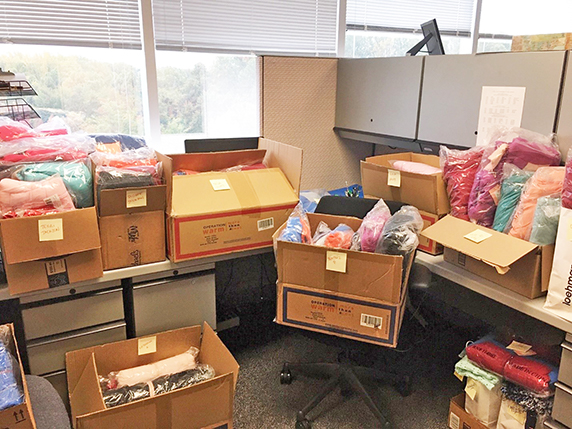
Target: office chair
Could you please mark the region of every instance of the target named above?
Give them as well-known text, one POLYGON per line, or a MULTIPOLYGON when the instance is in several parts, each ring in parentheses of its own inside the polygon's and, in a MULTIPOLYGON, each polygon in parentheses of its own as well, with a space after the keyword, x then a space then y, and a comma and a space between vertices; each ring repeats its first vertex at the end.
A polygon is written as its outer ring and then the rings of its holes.
MULTIPOLYGON (((364 385, 364 381, 391 382, 402 396, 408 396, 411 388, 411 378, 407 375, 399 375, 388 371, 384 371, 362 366, 356 366, 351 363, 351 351, 360 346, 373 348, 378 346, 356 342, 352 340, 320 334, 311 333, 320 336, 320 341, 335 342, 336 347, 342 345, 342 351, 338 358, 338 363, 285 363, 280 374, 280 384, 291 384, 294 378, 294 373, 300 372, 313 378, 328 378, 327 382, 319 393, 311 399, 309 403, 297 413, 296 422, 296 429, 311 429, 311 423, 307 417, 309 412, 318 406, 320 402, 339 386, 342 396, 357 395, 361 398, 379 422, 383 428, 390 428, 391 425, 364 385)), ((320 201, 316 209, 316 213, 332 214, 362 218, 371 210, 378 200, 365 198, 355 198, 336 196, 324 196, 320 201)), ((424 267, 414 263, 412 267, 408 284, 408 289, 427 289, 431 279, 431 272, 424 267)), ((385 201, 392 214, 405 204, 397 202, 385 201)), ((418 319, 421 324, 425 321, 418 319)), ((416 311, 412 316, 417 316, 416 311)))
POLYGON ((58 393, 48 380, 42 377, 33 375, 26 375, 26 380, 28 387, 30 402, 36 423, 37 429, 71 429, 71 425, 69 417, 64 404, 58 393))

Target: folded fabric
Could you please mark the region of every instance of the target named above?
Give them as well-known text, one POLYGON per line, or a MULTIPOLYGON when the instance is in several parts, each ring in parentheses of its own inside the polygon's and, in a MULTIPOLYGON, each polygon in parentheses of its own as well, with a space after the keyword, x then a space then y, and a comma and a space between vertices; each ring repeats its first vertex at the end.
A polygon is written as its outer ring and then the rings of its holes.
POLYGON ((474 364, 469 360, 467 356, 464 356, 455 366, 455 372, 461 376, 465 377, 469 377, 482 383, 487 389, 491 390, 501 382, 501 378, 495 374, 491 372, 481 368, 474 364))
POLYGON ((24 164, 15 174, 17 179, 25 181, 40 181, 57 174, 61 177, 74 201, 76 208, 81 208, 93 206, 93 184, 91 171, 84 162, 79 161, 77 162, 55 162, 24 164))
POLYGON ((10 407, 21 404, 24 400, 24 396, 21 389, 18 385, 15 374, 15 369, 17 371, 16 362, 8 350, 7 345, 2 341, 0 341, 0 411, 10 407))
POLYGON ((508 225, 510 228, 510 223, 514 212, 520 200, 522 192, 526 183, 534 173, 531 171, 524 171, 511 164, 504 164, 504 176, 501 187, 500 196, 493 223, 493 229, 500 232, 504 232, 508 225))
POLYGON ((523 192, 519 203, 515 211, 509 235, 526 240, 530 238, 534 216, 538 199, 544 196, 558 195, 561 194, 565 171, 565 167, 542 167, 538 169, 527 183, 523 192))
POLYGON ((418 162, 407 161, 399 160, 392 160, 394 161, 389 161, 393 168, 400 171, 413 173, 425 175, 429 175, 433 174, 440 173, 443 171, 441 169, 424 163, 418 162))
POLYGON ((493 372, 497 374, 502 375, 506 364, 513 355, 512 353, 499 343, 491 339, 484 338, 471 344, 466 347, 466 355, 470 361, 482 368, 493 372))
POLYGON ((450 149, 445 146, 441 146, 440 151, 440 160, 443 171, 443 176, 446 186, 451 208, 451 215, 460 219, 469 220, 468 211, 468 204, 470 195, 474 180, 482 158, 484 147, 480 146, 465 150, 458 150, 450 149))
POLYGON ((9 212, 13 212, 24 211, 30 209, 39 209, 47 207, 51 207, 58 211, 66 211, 75 209, 72 198, 67 190, 63 181, 60 176, 54 176, 38 182, 27 182, 10 179, 4 179, 0 180, 0 214, 4 215, 9 212))
POLYGON ((370 211, 365 216, 357 232, 360 239, 360 249, 355 249, 369 252, 375 252, 376 247, 386 222, 391 216, 391 212, 383 200, 381 198, 370 211))
POLYGON ((565 178, 564 180, 562 194, 562 206, 569 209, 572 209, 572 149, 571 147, 567 155, 566 170, 565 178))
POLYGON ((503 374, 507 380, 538 393, 548 394, 552 391, 554 383, 557 381, 558 369, 552 365, 539 359, 531 357, 513 356, 505 366, 503 374))
POLYGON ((504 398, 513 401, 522 407, 527 411, 531 411, 541 415, 550 415, 552 411, 554 397, 553 394, 547 396, 538 394, 526 388, 517 385, 508 381, 504 381, 501 387, 501 392, 504 398))
POLYGON ((278 239, 278 240, 283 241, 312 244, 312 238, 309 220, 306 213, 303 208, 300 202, 294 209, 288 218, 286 226, 282 231, 278 239))
MULTIPOLYGON (((268 167, 262 163, 253 163, 255 164, 242 165, 238 165, 220 170, 214 170, 216 171, 227 172, 256 170, 261 169, 265 169, 268 167)), ((173 172, 173 176, 190 175, 194 175, 206 172, 204 171, 198 171, 187 169, 180 169, 173 172)))
POLYGON ((37 128, 32 129, 26 125, 6 117, 0 117, 0 141, 9 141, 22 138, 37 137, 50 136, 68 134, 70 129, 60 117, 53 117, 45 123, 41 124, 37 128))
POLYGON ((57 135, 49 136, 25 138, 20 139, 0 145, 0 165, 10 165, 15 163, 34 162, 67 161, 80 160, 87 158, 88 154, 95 150, 95 141, 84 134, 78 133, 73 134, 57 135))
POLYGON ((96 151, 90 156, 96 166, 104 166, 118 168, 127 168, 143 166, 156 166, 159 162, 153 149, 145 146, 137 149, 124 151, 124 152, 117 153, 96 151))
POLYGON ((23 123, 17 122, 7 117, 3 116, 0 119, 0 141, 10 141, 18 138, 22 135, 24 135, 31 131, 31 128, 23 123))
POLYGON ((546 245, 555 244, 558 226, 561 208, 561 198, 557 197, 545 197, 538 198, 537 206, 534 215, 532 228, 530 236, 530 241, 535 244, 542 245, 546 245))
POLYGON ((144 138, 140 137, 123 134, 94 134, 92 136, 98 144, 97 146, 104 145, 102 146, 111 145, 119 145, 120 151, 124 151, 138 149, 146 146, 146 142, 144 138))
POLYGON ((96 182, 98 191, 105 189, 112 189, 134 187, 152 186, 158 184, 155 171, 153 167, 145 169, 140 168, 132 169, 123 169, 112 167, 98 167, 96 170, 96 182))
POLYGON ((354 232, 350 227, 344 224, 340 224, 333 230, 328 233, 324 238, 324 246, 334 248, 349 249, 351 245, 354 232))

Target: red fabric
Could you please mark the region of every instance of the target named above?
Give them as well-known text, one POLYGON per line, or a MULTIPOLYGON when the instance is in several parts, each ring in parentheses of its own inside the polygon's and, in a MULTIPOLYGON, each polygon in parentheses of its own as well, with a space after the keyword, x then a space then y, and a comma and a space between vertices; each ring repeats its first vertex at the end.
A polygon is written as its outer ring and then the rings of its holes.
POLYGON ((6 219, 21 217, 27 217, 45 215, 52 214, 61 213, 61 211, 56 210, 51 206, 45 206, 40 208, 34 209, 29 209, 17 212, 13 210, 8 212, 2 217, 6 219))
POLYGON ((87 153, 83 151, 75 149, 66 152, 56 149, 37 149, 35 150, 27 150, 23 152, 5 155, 4 157, 0 158, 0 163, 36 162, 53 161, 70 161, 84 159, 87 157, 87 153))
POLYGON ((472 344, 466 347, 466 353, 469 360, 480 367, 502 375, 506 364, 510 360, 513 355, 506 349, 489 341, 485 341, 472 344))
POLYGON ((508 380, 521 386, 537 392, 542 392, 550 390, 551 377, 550 375, 552 368, 545 364, 536 360, 529 358, 517 356, 513 356, 505 366, 503 375, 508 380))
POLYGON ((24 134, 29 132, 30 130, 29 128, 23 125, 17 125, 17 123, 12 124, 0 126, 0 140, 5 141, 9 141, 20 138, 20 136, 24 134))
POLYGON ((155 158, 149 158, 147 159, 121 160, 116 160, 112 159, 107 162, 105 162, 101 165, 118 168, 126 168, 144 166, 155 166, 159 161, 155 158))

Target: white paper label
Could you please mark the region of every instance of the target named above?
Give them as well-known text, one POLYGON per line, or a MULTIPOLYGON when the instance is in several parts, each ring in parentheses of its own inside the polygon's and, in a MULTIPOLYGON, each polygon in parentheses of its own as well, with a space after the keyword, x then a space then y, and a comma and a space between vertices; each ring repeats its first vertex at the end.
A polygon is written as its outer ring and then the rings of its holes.
POLYGON ((64 259, 57 259, 59 260, 47 261, 45 265, 47 273, 49 276, 57 274, 65 273, 67 269, 66 264, 64 259))
POLYGON ((331 251, 327 251, 326 258, 326 270, 338 272, 342 273, 346 273, 347 257, 346 253, 331 251))
POLYGON ((454 373, 455 377, 459 379, 462 382, 464 380, 464 376, 460 375, 457 371, 454 371, 454 373))
POLYGON ((142 355, 154 353, 156 352, 156 336, 154 336, 150 337, 142 338, 138 339, 138 355, 142 355))
POLYGON ((376 329, 381 329, 382 327, 382 318, 377 316, 374 316, 361 313, 360 325, 363 326, 376 329))
POLYGON ((569 218, 568 221, 567 233, 567 237, 568 241, 572 241, 572 218, 569 218))
POLYGON ((263 219, 258 221, 257 223, 258 231, 261 231, 271 229, 274 227, 274 218, 266 218, 268 219, 263 219))
POLYGON ((451 412, 450 414, 449 427, 452 429, 460 429, 460 418, 455 414, 451 412))
POLYGON ((525 99, 526 87, 483 86, 482 89, 477 132, 477 146, 485 145, 489 144, 493 132, 499 127, 520 127, 521 123, 525 99))
POLYGON ((146 188, 141 190, 126 190, 126 208, 145 207, 147 206, 147 192, 146 188))
POLYGON ((226 179, 211 179, 210 182, 214 190, 214 191, 229 190, 231 189, 226 179))
POLYGON ((400 187, 401 183, 401 178, 400 171, 396 170, 388 170, 388 186, 396 187, 400 187))
POLYGON ((507 401, 506 408, 508 414, 517 421, 518 421, 519 424, 524 425, 526 421, 526 411, 520 406, 512 401, 507 401))
POLYGON ((476 230, 466 235, 463 237, 478 244, 491 237, 493 235, 489 233, 479 229, 476 230))
POLYGON ((521 356, 532 356, 536 354, 537 353, 532 350, 532 346, 527 344, 521 343, 516 341, 512 341, 510 345, 506 347, 507 349, 512 350, 518 355, 521 356))
POLYGON ((63 240, 63 219, 60 218, 56 219, 38 219, 39 239, 40 242, 45 241, 52 241, 63 240))

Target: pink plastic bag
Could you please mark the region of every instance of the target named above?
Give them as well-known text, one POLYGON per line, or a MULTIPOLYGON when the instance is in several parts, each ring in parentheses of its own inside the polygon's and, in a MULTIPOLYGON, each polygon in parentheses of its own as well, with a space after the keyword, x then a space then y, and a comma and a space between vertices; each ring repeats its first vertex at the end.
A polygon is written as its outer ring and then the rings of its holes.
POLYGON ((430 175, 434 174, 441 173, 441 169, 430 165, 418 162, 407 161, 401 160, 390 160, 389 162, 393 168, 400 171, 413 173, 425 175, 430 175))
POLYGON ((365 216, 358 230, 359 235, 361 240, 360 245, 362 251, 371 252, 375 252, 376 247, 386 222, 391 216, 391 212, 383 200, 381 198, 372 209, 365 216))

